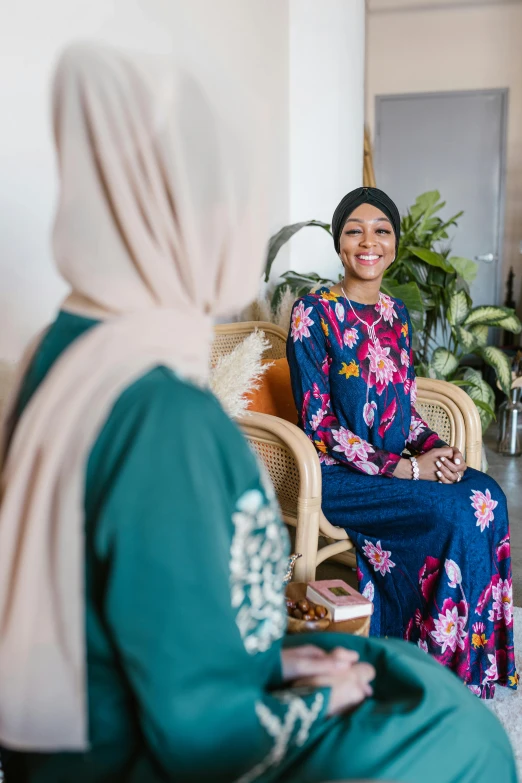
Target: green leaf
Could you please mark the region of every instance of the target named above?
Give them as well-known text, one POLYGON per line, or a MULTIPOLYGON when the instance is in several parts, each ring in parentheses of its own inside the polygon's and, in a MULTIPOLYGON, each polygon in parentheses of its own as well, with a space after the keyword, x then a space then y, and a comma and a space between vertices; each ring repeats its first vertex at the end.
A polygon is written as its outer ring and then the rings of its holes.
POLYGON ((486 403, 479 400, 474 400, 475 405, 480 409, 479 412, 480 415, 480 410, 484 411, 488 416, 490 416, 492 420, 496 419, 495 411, 486 403))
POLYGON ((495 396, 493 390, 489 384, 482 378, 481 373, 469 367, 464 374, 464 380, 468 382, 469 386, 466 390, 468 394, 474 401, 477 406, 482 426, 482 431, 485 432, 494 417, 491 415, 495 402, 495 396))
POLYGON ((405 266, 408 271, 415 279, 419 284, 426 284, 428 275, 428 269, 425 264, 413 258, 406 261, 405 266))
POLYGON ((417 328, 415 324, 414 325, 412 341, 412 348, 415 353, 421 350, 422 345, 421 338, 421 327, 417 328))
POLYGON ((429 366, 423 363, 419 363, 421 364, 416 364, 414 369, 417 377, 423 377, 428 378, 429 376, 429 366))
POLYGON ((411 282, 404 284, 400 284, 393 280, 384 277, 381 286, 381 290, 389 296, 402 300, 410 314, 417 312, 423 314, 425 310, 420 290, 416 282, 411 282))
POLYGON ((271 306, 273 310, 276 310, 285 289, 289 287, 297 298, 310 292, 311 289, 320 285, 324 285, 330 287, 334 284, 331 280, 321 277, 315 273, 300 274, 291 270, 281 275, 282 280, 276 287, 272 295, 271 306))
POLYGON ((468 299, 464 291, 458 291, 451 296, 447 310, 447 317, 451 325, 455 326, 463 322, 468 314, 469 310, 468 299))
POLYGON ((469 313, 464 323, 465 326, 469 327, 475 324, 486 324, 489 326, 497 326, 504 320, 514 315, 514 311, 512 309, 504 307, 491 305, 484 305, 473 308, 469 313))
POLYGON ((462 277, 458 276, 455 282, 455 290, 459 291, 463 291, 467 294, 471 302, 470 291, 470 286, 462 277))
POLYGON ((437 229, 439 229, 440 223, 440 218, 436 217, 432 217, 424 221, 423 225, 426 232, 433 232, 437 229))
POLYGON ((322 277, 316 273, 311 272, 309 273, 301 273, 290 270, 281 275, 281 278, 285 280, 290 284, 294 283, 297 284, 303 284, 310 283, 310 287, 315 286, 319 283, 323 283, 326 285, 333 285, 333 281, 330 279, 322 277))
POLYGON ((477 263, 469 259, 458 257, 450 257, 446 260, 468 284, 471 284, 476 278, 478 267, 477 263))
POLYGON ((446 348, 438 347, 433 353, 430 363, 430 367, 435 371, 437 377, 446 378, 453 373, 457 369, 459 362, 456 356, 446 348))
POLYGON ((496 325, 500 327, 506 331, 511 332, 514 334, 519 334, 522 330, 522 324, 519 319, 514 313, 505 318, 496 325))
POLYGON ((268 282, 271 269, 274 261, 281 247, 293 237, 301 229, 308 226, 317 226, 330 233, 330 225, 316 220, 310 220, 285 226, 270 238, 265 266, 265 282, 268 282))
POLYGON ((468 387, 473 385, 473 382, 460 379, 452 379, 450 382, 455 385, 461 387, 468 387))
POLYGON ((446 272, 450 272, 454 271, 452 267, 441 254, 425 248, 413 246, 408 246, 408 251, 423 261, 431 266, 439 268, 446 272))
POLYGON ((437 205, 440 200, 440 192, 436 191, 430 191, 420 195, 416 200, 415 204, 411 207, 410 212, 411 215, 414 220, 418 220, 424 213, 433 214, 436 210, 437 205))
MULTIPOLYGON (((491 405, 481 399, 477 396, 473 401, 478 408, 487 413, 490 419, 496 419, 495 412, 491 405)), ((473 388, 478 389, 478 394, 480 394, 481 387, 472 381, 458 380, 453 379, 450 382, 456 386, 463 387, 467 390, 473 387, 473 388)), ((491 387, 484 381, 481 382, 491 390, 491 387)))
POLYGON ((478 410, 479 416, 481 421, 482 431, 483 435, 487 431, 494 417, 490 416, 481 406, 479 401, 473 400, 478 410))
POLYGON ((460 210, 460 211, 447 220, 445 224, 444 223, 444 228, 450 227, 451 225, 455 225, 457 224, 457 220, 464 214, 464 210, 460 210))
POLYGON ((491 346, 486 346, 475 351, 484 359, 484 361, 494 369, 499 383, 505 394, 509 397, 511 390, 512 377, 511 374, 511 365, 506 355, 498 348, 491 346))
MULTIPOLYGON (((483 380, 483 375, 481 371, 473 368, 466 368, 463 375, 463 378, 468 381, 471 381, 476 384, 480 384, 483 380)), ((486 385, 492 394, 494 399, 494 395, 490 386, 486 382, 486 385)))
POLYGON ((432 237, 433 241, 437 241, 442 238, 447 239, 448 235, 446 229, 452 226, 457 226, 457 220, 465 213, 461 211, 450 218, 444 223, 441 220, 441 224, 436 233, 435 231, 432 237))
POLYGON ((428 285, 433 291, 433 287, 437 288, 439 294, 444 289, 447 283, 447 273, 443 270, 439 268, 433 267, 429 267, 428 278, 428 285))
POLYGON ((487 344, 489 333, 489 325, 478 324, 471 327, 470 331, 474 336, 477 343, 477 346, 482 347, 486 346, 487 344))
POLYGON ((413 341, 412 346, 414 351, 420 350, 422 344, 421 339, 422 331, 424 327, 424 315, 417 311, 412 310, 410 314, 413 330, 413 341))
POLYGON ((455 328, 455 334, 459 345, 466 353, 470 353, 475 350, 478 346, 477 339, 473 333, 465 329, 462 326, 458 325, 455 328))

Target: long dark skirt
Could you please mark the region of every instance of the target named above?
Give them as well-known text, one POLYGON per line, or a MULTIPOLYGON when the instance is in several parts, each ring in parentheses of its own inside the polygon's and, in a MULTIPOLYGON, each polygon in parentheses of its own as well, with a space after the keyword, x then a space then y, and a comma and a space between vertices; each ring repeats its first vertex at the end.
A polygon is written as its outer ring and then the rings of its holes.
POLYGON ((497 482, 479 471, 468 469, 460 483, 448 485, 425 481, 409 481, 357 473, 341 465, 323 466, 323 510, 331 523, 345 528, 356 545, 360 590, 375 603, 371 635, 403 638, 415 643, 457 674, 481 698, 493 698, 496 683, 516 689, 517 681, 513 642, 513 609, 509 527, 506 499, 497 482))

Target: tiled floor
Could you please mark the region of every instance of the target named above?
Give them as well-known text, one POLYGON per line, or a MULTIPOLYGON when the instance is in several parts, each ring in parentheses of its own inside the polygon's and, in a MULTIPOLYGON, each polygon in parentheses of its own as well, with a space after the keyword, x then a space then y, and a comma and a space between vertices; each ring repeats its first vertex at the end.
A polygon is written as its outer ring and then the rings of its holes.
POLYGON ((491 427, 485 437, 486 451, 489 464, 488 472, 500 485, 507 496, 510 524, 513 579, 513 598, 516 606, 522 606, 522 457, 505 457, 498 454, 496 450, 496 427, 491 427))
MULTIPOLYGON (((486 452, 489 465, 488 473, 499 483, 507 496, 511 531, 511 541, 513 580, 513 596, 515 605, 522 607, 522 457, 505 457, 498 454, 496 450, 496 427, 494 426, 486 433, 485 440, 486 452)), ((354 572, 339 564, 329 561, 319 566, 317 573, 318 579, 342 578, 357 586, 354 572)))

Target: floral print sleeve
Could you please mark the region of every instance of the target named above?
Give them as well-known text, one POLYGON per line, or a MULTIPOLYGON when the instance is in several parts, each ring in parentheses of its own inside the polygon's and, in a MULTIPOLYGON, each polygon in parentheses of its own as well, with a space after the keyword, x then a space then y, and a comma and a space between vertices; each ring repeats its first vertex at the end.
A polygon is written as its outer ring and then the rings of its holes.
MULTIPOLYGON (((287 355, 290 368, 293 394, 301 427, 317 448, 321 463, 328 465, 340 463, 360 472, 375 475, 392 476, 401 456, 371 444, 337 417, 332 404, 330 382, 331 358, 329 350, 330 329, 339 331, 334 319, 340 315, 340 303, 336 304, 336 316, 329 307, 322 308, 322 300, 309 295, 296 301, 292 315, 292 323, 287 345, 287 355)), ((359 372, 355 362, 343 363, 339 373, 347 380, 352 376, 358 377, 359 372)), ((344 336, 346 346, 355 336, 346 329, 344 336)), ((364 412, 365 420, 372 416, 374 409, 370 404, 364 412)))
POLYGON ((418 454, 426 453, 432 449, 447 445, 429 426, 418 413, 415 408, 415 404, 417 396, 417 387, 414 363, 413 351, 411 345, 411 340, 412 330, 410 318, 407 315, 408 333, 409 337, 408 376, 408 381, 410 385, 411 411, 411 418, 409 434, 407 440, 407 445, 408 449, 411 453, 418 454))

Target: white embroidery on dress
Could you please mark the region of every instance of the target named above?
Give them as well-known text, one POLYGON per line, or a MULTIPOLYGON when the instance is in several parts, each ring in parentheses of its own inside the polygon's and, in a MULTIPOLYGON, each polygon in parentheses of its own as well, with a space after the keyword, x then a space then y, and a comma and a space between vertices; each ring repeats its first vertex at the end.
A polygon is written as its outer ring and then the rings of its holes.
POLYGON ((268 485, 266 495, 258 489, 248 491, 242 495, 237 504, 237 509, 232 518, 235 528, 231 546, 230 577, 232 607, 237 610, 236 621, 247 652, 252 655, 269 649, 274 641, 282 637, 286 631, 287 621, 283 583, 287 567, 288 535, 281 521, 273 491, 268 485))
POLYGON ((280 763, 286 755, 296 724, 300 720, 300 726, 294 738, 295 745, 300 748, 306 743, 312 725, 319 715, 323 706, 324 698, 322 693, 317 693, 310 707, 308 707, 303 699, 287 691, 272 695, 288 706, 283 719, 271 712, 267 705, 261 702, 256 702, 256 713, 260 722, 267 732, 274 740, 274 745, 267 757, 239 779, 235 783, 251 783, 261 776, 267 769, 280 763))

